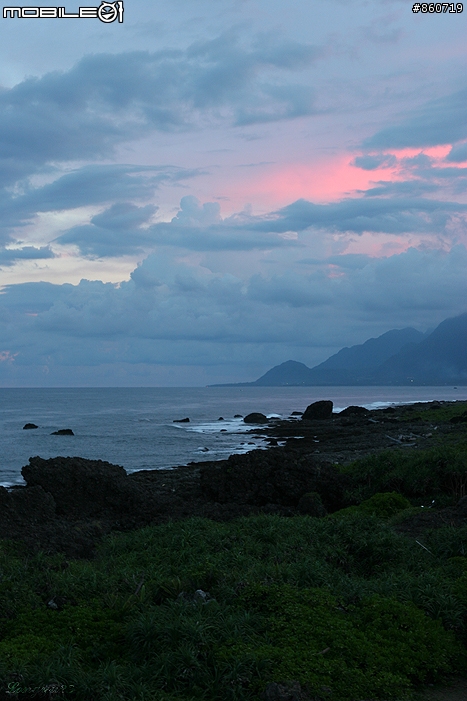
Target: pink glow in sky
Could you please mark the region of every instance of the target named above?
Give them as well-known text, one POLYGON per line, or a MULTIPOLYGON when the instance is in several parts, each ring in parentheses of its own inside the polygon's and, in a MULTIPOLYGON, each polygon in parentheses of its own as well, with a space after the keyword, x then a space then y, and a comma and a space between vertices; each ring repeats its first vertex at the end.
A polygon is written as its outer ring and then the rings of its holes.
MULTIPOLYGON (((411 159, 422 154, 433 159, 433 168, 446 166, 443 160, 452 148, 449 144, 435 147, 420 148, 390 149, 384 150, 385 154, 394 156, 399 160, 394 166, 377 168, 372 170, 364 170, 353 164, 356 154, 350 155, 344 152, 336 156, 324 157, 309 164, 301 162, 275 164, 267 167, 263 173, 252 172, 248 174, 242 173, 241 181, 235 179, 229 183, 229 202, 228 211, 238 211, 246 202, 255 204, 255 211, 270 211, 286 205, 295 200, 302 198, 318 203, 328 203, 352 196, 359 196, 356 192, 368 190, 380 181, 401 182, 407 178, 407 171, 401 167, 401 159, 411 159)), ((448 164, 452 167, 462 168, 462 164, 448 164)))

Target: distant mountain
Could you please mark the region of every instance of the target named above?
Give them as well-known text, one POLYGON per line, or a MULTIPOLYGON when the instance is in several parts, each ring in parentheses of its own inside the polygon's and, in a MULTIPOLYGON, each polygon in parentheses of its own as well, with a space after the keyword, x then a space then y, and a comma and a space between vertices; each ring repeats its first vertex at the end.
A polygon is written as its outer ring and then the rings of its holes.
POLYGON ((236 383, 236 386, 305 386, 380 385, 467 384, 467 313, 444 321, 432 331, 424 334, 412 328, 389 331, 362 344, 344 348, 317 366, 310 368, 302 363, 290 360, 272 368, 256 381, 247 383, 236 383))
POLYGON ((274 367, 257 380, 249 384, 256 386, 292 386, 309 385, 312 378, 312 370, 302 363, 290 360, 274 367))
POLYGON ((467 313, 445 320, 425 339, 416 345, 409 344, 398 353, 385 361, 377 370, 377 376, 383 384, 467 384, 467 313))
POLYGON ((317 385, 335 385, 372 384, 372 379, 375 372, 380 365, 409 345, 419 344, 424 338, 424 334, 412 328, 407 328, 400 330, 391 330, 376 338, 371 338, 362 344, 344 348, 319 365, 310 370, 310 384, 317 385))

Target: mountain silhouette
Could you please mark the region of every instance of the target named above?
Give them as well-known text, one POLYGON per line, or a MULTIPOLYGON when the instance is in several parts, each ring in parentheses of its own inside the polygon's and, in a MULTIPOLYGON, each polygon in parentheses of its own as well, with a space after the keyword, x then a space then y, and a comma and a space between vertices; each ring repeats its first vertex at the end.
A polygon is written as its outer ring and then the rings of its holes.
POLYGON ((376 338, 371 338, 364 343, 350 347, 345 347, 322 363, 312 368, 307 367, 304 363, 289 360, 272 368, 254 382, 242 383, 235 383, 235 386, 320 386, 359 385, 420 385, 467 384, 467 313, 442 321, 434 330, 424 334, 412 328, 389 331, 376 338))

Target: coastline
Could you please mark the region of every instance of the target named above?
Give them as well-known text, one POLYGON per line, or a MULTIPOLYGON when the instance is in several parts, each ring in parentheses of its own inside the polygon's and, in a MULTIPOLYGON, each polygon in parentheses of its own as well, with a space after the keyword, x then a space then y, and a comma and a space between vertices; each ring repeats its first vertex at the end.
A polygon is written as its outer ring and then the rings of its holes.
POLYGON ((416 698, 422 701, 460 701, 466 688, 465 621, 467 606, 464 595, 467 571, 464 547, 467 518, 467 402, 436 402, 370 410, 355 406, 324 418, 309 418, 329 409, 330 401, 309 407, 304 415, 252 426, 251 430, 269 441, 270 448, 167 470, 143 470, 130 474, 118 465, 79 458, 32 458, 22 471, 27 485, 0 490, 0 533, 7 588, 2 590, 6 636, 1 642, 2 690, 26 699, 40 687, 47 699, 51 689, 72 690, 77 699, 104 698, 109 688, 121 691, 120 698, 137 698, 141 671, 154 699, 168 688, 187 692, 166 699, 192 699, 192 679, 185 680, 186 656, 178 657, 181 630, 194 651, 193 664, 202 693, 214 689, 213 667, 224 689, 208 698, 228 698, 233 683, 239 691, 238 698, 283 701, 359 701, 364 698, 416 698), (246 652, 262 664, 239 673, 246 652), (116 659, 121 670, 119 679, 104 676, 116 659), (175 661, 170 668, 153 665, 168 658, 175 661), (150 648, 141 647, 140 629, 150 644, 150 648), (233 617, 236 639, 226 623, 233 617), (70 641, 78 656, 67 656, 70 641))
POLYGON ((386 450, 418 451, 465 439, 467 401, 419 403, 357 412, 348 411, 333 415, 328 419, 306 421, 298 417, 287 419, 271 419, 266 425, 251 427, 251 433, 266 439, 270 448, 241 454, 235 454, 224 460, 197 462, 164 470, 142 470, 128 474, 122 467, 102 461, 59 457, 48 459, 34 458, 21 470, 27 485, 0 489, 0 537, 23 540, 30 548, 64 552, 71 556, 90 557, 98 540, 113 530, 130 530, 153 524, 199 516, 221 521, 258 513, 274 513, 285 516, 306 513, 299 500, 309 492, 319 492, 329 514, 345 506, 345 479, 338 468, 360 458, 386 450), (453 410, 459 418, 457 422, 442 417, 453 410))

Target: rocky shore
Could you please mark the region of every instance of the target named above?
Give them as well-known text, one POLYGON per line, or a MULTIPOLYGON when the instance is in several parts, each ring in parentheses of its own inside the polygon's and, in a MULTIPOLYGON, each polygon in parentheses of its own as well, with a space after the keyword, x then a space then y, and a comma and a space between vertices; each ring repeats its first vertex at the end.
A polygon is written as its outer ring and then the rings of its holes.
MULTIPOLYGON (((128 475, 121 466, 75 457, 33 458, 21 469, 26 485, 0 489, 0 538, 22 540, 30 548, 52 552, 61 551, 72 557, 92 557, 94 547, 102 536, 114 530, 128 530, 192 516, 202 516, 217 520, 228 520, 241 516, 262 512, 292 516, 299 513, 320 516, 345 507, 346 478, 337 467, 372 453, 393 448, 413 451, 465 439, 467 424, 467 402, 437 402, 402 406, 370 411, 359 407, 350 407, 338 414, 332 414, 332 402, 320 402, 309 407, 305 413, 286 420, 272 419, 250 431, 266 438, 271 448, 233 456, 221 461, 194 463, 169 470, 140 471, 128 475), (455 418, 444 418, 446 407, 456 408, 455 418)), ((432 511, 425 518, 442 522, 465 521, 465 515, 455 507, 438 512, 432 511)))

